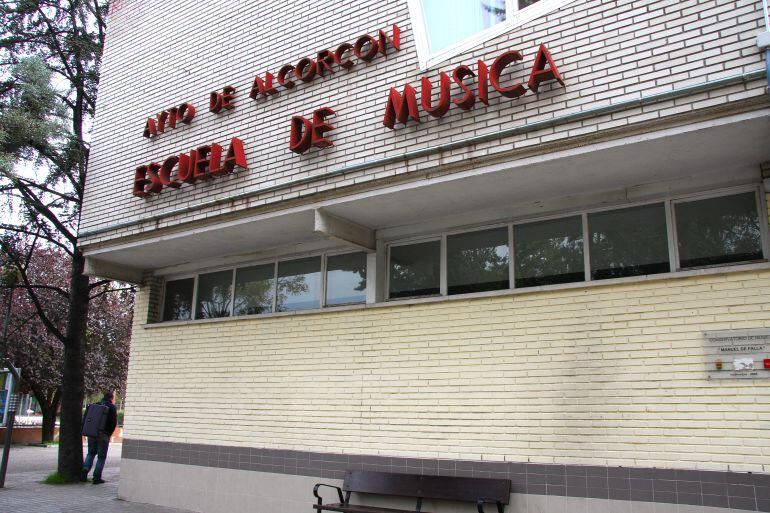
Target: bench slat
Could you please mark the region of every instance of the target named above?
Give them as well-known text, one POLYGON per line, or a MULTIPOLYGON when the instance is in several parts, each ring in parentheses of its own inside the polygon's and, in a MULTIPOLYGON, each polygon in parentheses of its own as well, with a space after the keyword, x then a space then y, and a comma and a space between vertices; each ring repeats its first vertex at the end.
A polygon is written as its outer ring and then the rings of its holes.
MULTIPOLYGON (((324 505, 313 504, 313 507, 319 511, 324 510, 335 511, 345 513, 415 513, 415 510, 404 510, 388 508, 384 508, 360 505, 350 504, 344 505, 337 503, 335 504, 322 504, 324 505)), ((422 511, 419 513, 427 513, 429 512, 422 511)))
POLYGON ((427 499, 433 499, 475 502, 478 498, 484 498, 487 503, 499 502, 503 504, 508 504, 510 495, 510 480, 506 479, 456 477, 448 476, 433 476, 360 471, 347 471, 342 490, 353 492, 410 497, 421 497, 427 499))

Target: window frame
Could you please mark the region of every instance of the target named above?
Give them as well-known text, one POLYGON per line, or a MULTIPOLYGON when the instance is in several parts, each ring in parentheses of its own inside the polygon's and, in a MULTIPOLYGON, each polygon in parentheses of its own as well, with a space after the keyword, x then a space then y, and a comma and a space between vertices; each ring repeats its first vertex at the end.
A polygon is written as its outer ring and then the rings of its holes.
POLYGON ((195 316, 195 309, 197 297, 198 274, 204 274, 202 273, 185 273, 165 278, 163 283, 162 292, 160 295, 160 300, 158 312, 159 322, 185 322, 194 320, 195 316), (164 320, 166 306, 165 302, 167 293, 167 283, 170 281, 177 281, 186 279, 193 278, 193 292, 191 298, 191 319, 182 319, 164 320))
MULTIPOLYGON (((537 286, 529 287, 515 287, 516 270, 514 253, 515 247, 514 234, 515 236, 515 226, 519 226, 534 223, 551 221, 573 217, 580 218, 583 240, 583 259, 584 281, 590 281, 590 273, 586 274, 587 267, 590 268, 590 255, 586 256, 589 252, 587 248, 586 234, 588 229, 587 218, 589 211, 577 211, 570 213, 562 213, 534 218, 528 218, 510 223, 509 236, 510 240, 509 245, 510 262, 511 272, 510 276, 511 290, 515 288, 520 289, 534 288, 537 286)), ((568 283, 581 283, 579 282, 565 282, 568 283)))
MULTIPOLYGON (((325 252, 322 264, 322 268, 323 276, 322 281, 323 295, 321 303, 323 308, 332 307, 337 307, 360 304, 366 303, 366 288, 364 291, 364 301, 340 303, 328 305, 327 300, 327 289, 328 277, 327 273, 328 269, 328 258, 331 257, 351 254, 362 253, 366 256, 368 252, 360 250, 356 251, 352 251, 348 249, 325 252)), ((366 282, 368 286, 368 278, 369 270, 367 267, 367 275, 366 282)))
POLYGON ((351 305, 363 304, 366 300, 363 301, 327 306, 325 297, 327 276, 326 271, 328 257, 333 256, 357 253, 367 253, 360 250, 342 249, 315 252, 298 255, 285 256, 281 258, 263 259, 241 262, 236 265, 220 266, 205 269, 199 271, 165 275, 160 296, 160 307, 158 313, 158 323, 199 321, 204 320, 211 321, 258 316, 266 316, 278 313, 289 313, 311 311, 326 308, 332 308, 351 305), (303 310, 288 310, 277 313, 278 263, 316 257, 321 257, 321 296, 318 308, 303 310), (234 315, 236 277, 238 269, 262 265, 273 265, 273 278, 272 312, 244 315, 234 315), (232 272, 230 308, 228 316, 202 319, 197 318, 196 308, 199 286, 199 276, 228 270, 232 272), (192 310, 190 319, 164 320, 165 311, 166 283, 174 281, 193 278, 192 310))
MULTIPOLYGON (((672 199, 670 198, 662 198, 662 199, 642 201, 622 205, 618 205, 611 207, 589 210, 582 213, 585 219, 583 236, 584 238, 584 252, 586 252, 586 246, 589 246, 587 251, 589 255, 588 266, 584 271, 588 273, 586 281, 605 281, 610 279, 627 278, 635 276, 648 276, 644 274, 640 275, 621 276, 613 278, 609 278, 593 279, 590 257, 590 223, 588 217, 591 214, 601 213, 616 210, 632 209, 638 207, 662 204, 664 210, 664 214, 666 233, 666 241, 668 246, 669 272, 672 272, 671 247, 671 242, 672 232, 676 229, 675 225, 670 224, 670 219, 668 213, 672 199)), ((655 274, 666 274, 663 272, 655 274)))
POLYGON ((247 316, 245 315, 234 315, 235 297, 235 292, 237 273, 238 269, 243 269, 256 266, 271 265, 273 266, 273 288, 274 292, 271 304, 271 312, 267 312, 262 314, 248 314, 251 315, 268 315, 275 313, 275 309, 277 300, 277 266, 278 260, 274 259, 269 260, 263 260, 252 262, 246 262, 233 266, 227 267, 233 269, 233 283, 232 287, 231 312, 230 317, 235 318, 247 316))
POLYGON ((662 275, 705 268, 724 267, 760 262, 768 262, 770 255, 770 229, 767 216, 761 213, 768 212, 766 195, 763 185, 759 183, 729 187, 708 191, 645 199, 626 203, 561 212, 542 216, 527 217, 505 222, 488 223, 471 227, 455 228, 428 235, 415 235, 386 242, 385 274, 385 301, 399 301, 412 299, 491 294, 502 291, 537 289, 544 287, 561 287, 566 283, 526 287, 515 287, 515 253, 514 226, 571 217, 580 217, 582 221, 584 281, 569 282, 569 284, 633 279, 635 276, 601 279, 592 279, 588 215, 597 213, 649 205, 664 204, 666 219, 666 234, 668 246, 669 271, 654 274, 662 275), (754 193, 760 222, 760 233, 763 258, 759 260, 744 261, 683 269, 679 267, 678 236, 676 232, 675 205, 683 202, 730 196, 749 192, 754 193), (509 264, 509 288, 493 291, 448 295, 447 270, 447 236, 505 227, 508 226, 509 264), (432 241, 441 241, 440 295, 415 296, 394 298, 390 298, 390 248, 399 246, 432 241))
POLYGON ((535 4, 523 9, 518 9, 518 0, 506 0, 506 19, 499 23, 436 52, 431 53, 427 26, 421 0, 407 0, 408 8, 414 36, 420 70, 426 70, 455 56, 477 45, 527 23, 536 18, 554 11, 575 0, 540 0, 535 4))
MULTIPOLYGON (((770 224, 768 220, 768 199, 762 182, 704 191, 674 195, 582 209, 568 210, 539 216, 525 217, 504 221, 496 221, 443 230, 438 233, 418 234, 378 241, 379 251, 377 269, 368 268, 366 297, 380 297, 375 302, 405 301, 418 299, 459 298, 466 296, 492 295, 513 290, 534 290, 558 288, 582 283, 623 281, 632 280, 639 277, 624 277, 596 280, 591 279, 591 268, 588 218, 589 214, 646 205, 663 203, 665 207, 667 238, 669 249, 669 271, 656 274, 661 276, 707 268, 726 268, 753 263, 770 261, 770 224), (679 239, 676 227, 675 206, 680 203, 735 195, 750 192, 754 194, 759 218, 761 243, 763 258, 759 260, 744 261, 696 267, 680 268, 678 247, 679 239), (516 287, 514 226, 578 216, 582 219, 584 274, 584 281, 526 287, 516 287), (502 228, 507 226, 509 261, 509 288, 492 291, 448 295, 447 256, 447 236, 502 228), (390 266, 391 248, 419 243, 439 241, 440 246, 440 275, 439 294, 390 298, 390 266), (376 276, 381 273, 383 278, 371 280, 369 274, 373 270, 376 276), (367 288, 374 284, 376 290, 371 291, 367 288), (381 283, 385 290, 377 290, 381 283)), ((363 252, 352 248, 337 248, 329 250, 245 261, 232 265, 211 267, 192 272, 164 274, 157 323, 201 321, 196 316, 196 310, 200 275, 231 269, 233 277, 229 317, 205 319, 209 321, 221 321, 227 319, 276 315, 277 297, 277 275, 279 262, 321 256, 321 300, 319 309, 280 312, 289 314, 315 311, 322 309, 366 304, 368 300, 328 306, 326 297, 328 276, 327 257, 363 252), (272 264, 274 289, 272 312, 237 316, 233 315, 235 284, 238 268, 272 264), (166 293, 166 282, 193 278, 192 311, 190 319, 164 321, 166 293)))
POLYGON ((419 298, 432 298, 445 296, 446 284, 446 267, 444 263, 446 255, 446 232, 438 235, 414 237, 402 239, 394 243, 388 243, 386 247, 385 272, 385 290, 384 296, 386 301, 391 301, 405 300, 419 298), (409 296, 394 298, 390 298, 390 285, 391 277, 390 268, 391 248, 396 247, 436 241, 440 242, 439 259, 439 293, 435 294, 418 296, 409 296))
POLYGON ((311 310, 317 310, 325 307, 325 302, 324 298, 325 290, 325 278, 326 260, 327 256, 326 252, 310 254, 299 256, 293 256, 286 258, 275 260, 274 278, 275 289, 273 301, 273 313, 295 312, 299 312, 311 310), (285 310, 277 311, 278 283, 278 268, 280 263, 316 258, 317 257, 321 257, 321 264, 319 270, 320 275, 319 308, 310 308, 298 310, 285 310))
MULTIPOLYGON (((442 278, 441 286, 442 296, 460 296, 464 294, 449 294, 448 271, 448 253, 447 238, 450 236, 506 228, 508 239, 508 249, 509 287, 506 289, 496 289, 499 290, 508 290, 512 288, 511 283, 513 268, 513 260, 512 256, 513 246, 512 240, 513 236, 512 232, 514 223, 497 222, 498 223, 475 226, 471 229, 455 229, 442 233, 442 244, 441 248, 442 268, 441 274, 442 278)), ((471 294, 477 294, 481 292, 475 292, 471 294)), ((495 291, 486 291, 490 293, 495 291)))
POLYGON ((674 228, 673 232, 673 247, 672 272, 723 267, 745 263, 760 262, 768 261, 770 242, 770 232, 766 197, 767 193, 760 184, 753 187, 736 187, 719 191, 710 191, 674 198, 669 201, 671 213, 671 224, 674 228), (755 191, 755 204, 759 220, 760 236, 760 246, 764 258, 757 260, 747 260, 729 263, 694 266, 685 268, 681 267, 681 257, 679 249, 679 237, 676 228, 676 205, 678 204, 737 195, 755 191))
MULTIPOLYGON (((197 300, 199 289, 199 279, 201 275, 210 274, 226 271, 231 271, 231 285, 230 306, 228 316, 204 318, 207 319, 221 319, 233 317, 234 301, 234 292, 236 267, 225 267, 223 268, 218 268, 201 272, 195 274, 194 288, 193 293, 193 298, 195 302, 193 305, 193 316, 191 320, 203 320, 201 319, 197 319, 197 300)), ((165 291, 165 285, 164 287, 164 293, 165 291)))

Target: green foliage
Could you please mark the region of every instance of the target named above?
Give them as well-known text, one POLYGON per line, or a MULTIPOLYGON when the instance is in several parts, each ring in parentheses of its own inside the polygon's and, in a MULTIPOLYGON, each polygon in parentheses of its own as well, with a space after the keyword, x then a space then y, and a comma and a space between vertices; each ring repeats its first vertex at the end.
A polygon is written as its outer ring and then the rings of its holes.
POLYGON ((51 84, 51 72, 39 57, 26 57, 10 68, 10 78, 6 81, 4 94, 0 101, 0 173, 11 173, 16 162, 20 160, 32 161, 37 159, 38 154, 52 152, 52 146, 67 133, 63 122, 65 111, 51 84))
POLYGON ((46 476, 41 482, 42 484, 57 485, 72 484, 72 481, 62 474, 57 471, 46 476))

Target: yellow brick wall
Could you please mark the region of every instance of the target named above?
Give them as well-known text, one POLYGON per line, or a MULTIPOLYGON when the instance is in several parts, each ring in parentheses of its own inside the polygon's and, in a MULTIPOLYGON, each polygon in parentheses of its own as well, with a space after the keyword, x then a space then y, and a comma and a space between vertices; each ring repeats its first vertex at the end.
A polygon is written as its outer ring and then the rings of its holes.
POLYGON ((521 294, 312 314, 142 327, 149 296, 143 289, 137 301, 129 377, 126 434, 127 438, 355 453, 500 460, 770 471, 770 383, 766 380, 705 380, 702 331, 770 327, 770 269, 521 294))

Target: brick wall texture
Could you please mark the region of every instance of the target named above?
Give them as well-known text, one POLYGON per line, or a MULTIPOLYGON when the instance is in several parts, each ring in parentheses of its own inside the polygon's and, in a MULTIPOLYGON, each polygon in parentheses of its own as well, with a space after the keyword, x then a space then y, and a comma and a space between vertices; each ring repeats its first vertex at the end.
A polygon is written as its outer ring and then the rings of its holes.
POLYGON ((721 105, 725 108, 764 93, 766 83, 760 79, 704 93, 423 157, 260 193, 261 189, 400 153, 700 83, 764 68, 755 40, 762 27, 761 1, 645 0, 638 1, 576 0, 547 15, 483 43, 427 71, 420 70, 406 0, 339 2, 272 2, 167 0, 162 2, 125 0, 115 3, 109 25, 81 228, 84 246, 275 203, 475 157, 512 154, 535 145, 619 129, 721 105), (525 59, 512 67, 512 79, 526 79, 539 43, 547 43, 566 81, 566 89, 553 83, 513 101, 491 92, 489 106, 465 112, 455 108, 439 121, 422 114, 424 123, 392 131, 381 125, 388 89, 410 83, 417 87, 423 74, 437 82, 439 71, 450 71, 461 62, 474 66, 480 57, 488 63, 505 50, 520 49, 525 59), (247 95, 254 77, 325 49, 396 23, 402 28, 402 50, 269 98, 252 101, 247 95), (134 167, 212 142, 225 145, 234 135, 244 140, 250 170, 144 199, 131 196, 134 167), (334 147, 298 156, 287 148, 290 116, 307 115, 322 105, 336 109, 334 147), (194 122, 149 141, 141 136, 147 116, 187 101, 199 108, 194 122), (141 220, 154 213, 195 206, 209 200, 254 192, 247 198, 94 235, 86 235, 121 221, 141 220), (228 85, 237 87, 236 109, 218 115, 208 112, 208 93, 228 85))
POLYGON ((129 375, 126 437, 132 439, 361 454, 446 458, 754 471, 769 471, 770 388, 754 380, 707 380, 703 354, 703 331, 770 327, 770 269, 548 291, 421 304, 389 304, 351 311, 140 326, 150 301, 147 287, 138 296, 129 375))

